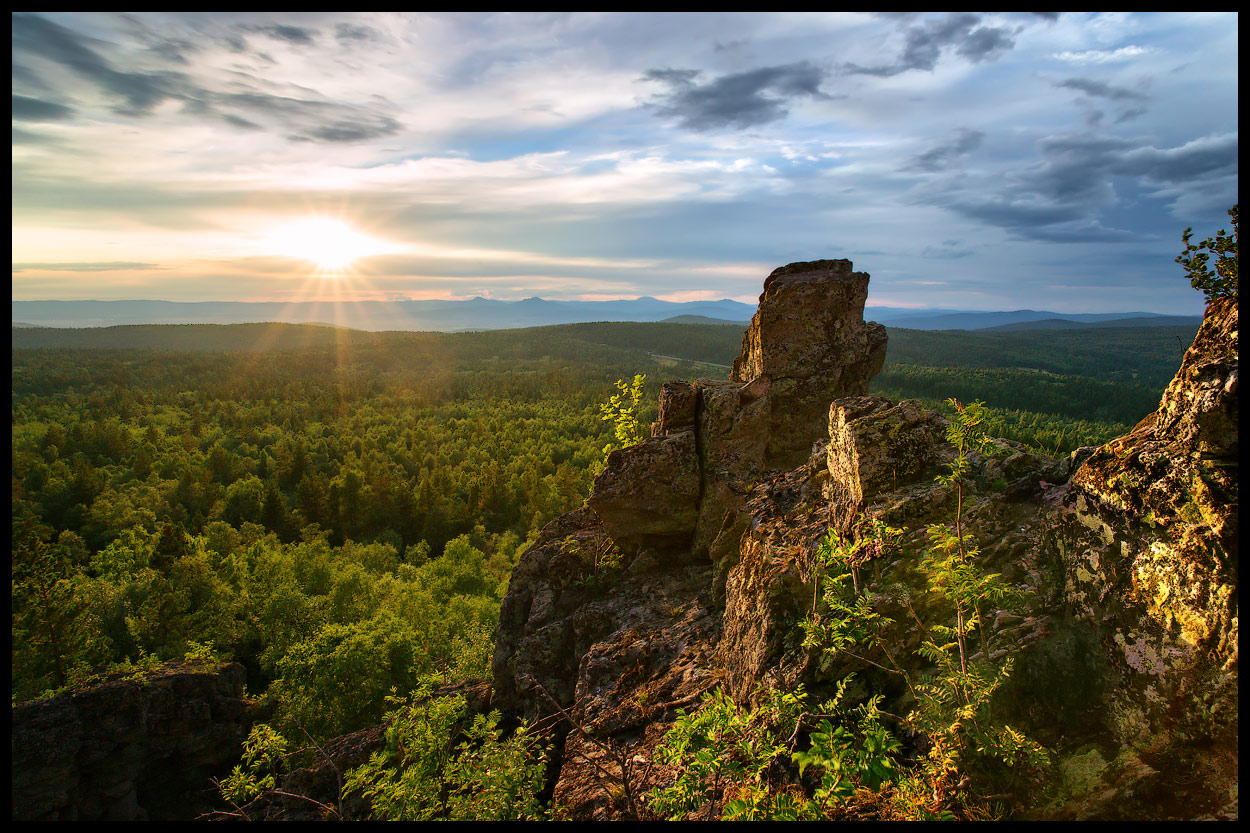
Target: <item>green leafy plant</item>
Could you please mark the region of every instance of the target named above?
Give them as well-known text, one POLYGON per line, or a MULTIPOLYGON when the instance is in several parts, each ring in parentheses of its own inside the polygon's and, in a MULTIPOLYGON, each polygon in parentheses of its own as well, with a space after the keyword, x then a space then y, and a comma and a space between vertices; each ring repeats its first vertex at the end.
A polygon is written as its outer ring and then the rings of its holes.
POLYGON ((464 696, 431 697, 433 678, 426 678, 412 698, 391 697, 385 747, 364 764, 349 772, 344 779, 344 794, 358 793, 369 800, 374 819, 398 821, 456 820, 537 820, 546 816, 539 800, 545 771, 546 749, 524 724, 506 738, 499 728, 499 712, 477 716, 464 728, 467 707, 464 696))
POLYGON ((654 789, 648 795, 651 809, 663 817, 678 821, 701 809, 706 819, 715 817, 718 803, 723 820, 814 820, 827 818, 859 789, 875 789, 899 776, 895 758, 901 746, 880 721, 879 695, 851 710, 842 705, 853 674, 841 680, 834 696, 809 713, 808 694, 800 684, 792 692, 773 688, 761 692, 765 702, 756 709, 741 708, 720 688, 705 695, 703 708, 691 714, 681 712, 656 753, 661 761, 679 769, 672 786, 654 789), (810 798, 798 782, 809 768, 821 777, 810 798), (802 731, 810 731, 809 748, 795 751, 802 731), (797 770, 798 780, 787 776, 797 770))
POLYGON ((266 724, 255 724, 249 733, 244 745, 244 751, 241 763, 235 766, 230 776, 219 783, 221 795, 236 806, 247 803, 262 793, 275 787, 276 774, 286 754, 288 742, 282 735, 266 724))
MULTIPOLYGON (((704 807, 707 820, 712 818, 718 798, 729 785, 758 787, 762 774, 774 758, 785 751, 768 732, 757 714, 740 709, 722 688, 704 695, 702 708, 690 714, 681 711, 656 754, 659 762, 679 768, 679 775, 670 787, 653 790, 648 796, 651 810, 670 820, 681 820, 694 811, 704 807)), ((759 800, 739 799, 755 806, 759 800)))
POLYGON ((985 611, 1020 601, 1022 595, 997 574, 985 574, 977 564, 979 551, 963 528, 972 450, 988 451, 994 442, 979 429, 986 415, 980 401, 965 406, 954 398, 947 401, 956 413, 948 428, 947 439, 957 452, 948 473, 937 478, 938 482, 955 487, 956 507, 952 525, 932 525, 928 531, 931 545, 922 563, 931 589, 940 593, 954 608, 954 626, 940 623, 924 624, 908 601, 907 605, 925 635, 918 653, 938 669, 924 676, 912 687, 919 700, 913 719, 933 744, 924 764, 924 779, 932 798, 930 809, 941 807, 957 793, 972 786, 974 776, 1009 776, 1022 770, 1040 770, 1050 763, 1046 751, 1022 732, 994 716, 991 699, 1010 674, 1012 662, 1009 657, 998 663, 991 657, 983 618, 985 611), (973 655, 969 642, 974 635, 979 637, 981 652, 973 655))
MULTIPOLYGON (((820 786, 814 791, 813 800, 825 816, 831 812, 833 804, 845 802, 859 785, 875 791, 884 783, 897 780, 900 773, 894 760, 902 745, 880 721, 879 703, 882 695, 876 695, 855 710, 856 720, 835 727, 827 718, 822 720, 811 736, 811 747, 806 751, 794 752, 793 758, 802 774, 807 767, 815 765, 822 771, 820 786)), ((838 693, 839 699, 851 677, 847 677, 838 693)))
POLYGON ((605 459, 612 450, 634 445, 647 437, 639 420, 639 406, 646 378, 646 374, 636 374, 630 384, 618 379, 614 384, 618 392, 612 395, 607 402, 600 405, 601 420, 612 424, 614 432, 614 442, 605 445, 603 451, 605 459))
POLYGON ((1217 298, 1235 297, 1238 290, 1238 206, 1234 205, 1228 212, 1232 222, 1232 236, 1222 229, 1218 231, 1215 238, 1207 238, 1196 245, 1191 243, 1192 227, 1187 227, 1182 237, 1186 249, 1174 260, 1183 267, 1194 288, 1202 291, 1209 303, 1217 298), (1216 258, 1213 270, 1207 266, 1212 255, 1216 258))
POLYGON ((881 557, 892 548, 901 531, 877 519, 873 519, 860 528, 857 534, 844 536, 835 529, 829 531, 817 550, 813 600, 810 615, 799 623, 805 634, 803 646, 817 650, 824 659, 843 653, 874 665, 878 664, 850 650, 853 646, 869 649, 881 646, 882 631, 893 621, 878 612, 862 586, 860 571, 869 561, 881 557))

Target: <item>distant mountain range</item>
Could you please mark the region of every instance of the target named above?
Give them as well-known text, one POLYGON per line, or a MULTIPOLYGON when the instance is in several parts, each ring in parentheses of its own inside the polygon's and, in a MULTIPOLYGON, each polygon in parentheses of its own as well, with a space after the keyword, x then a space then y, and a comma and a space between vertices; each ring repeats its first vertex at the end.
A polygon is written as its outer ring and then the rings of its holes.
POLYGON ((449 331, 503 329, 601 321, 658 321, 685 315, 747 322, 755 311, 751 305, 729 300, 676 303, 647 297, 630 300, 598 301, 552 301, 535 297, 513 302, 478 298, 461 301, 428 300, 282 303, 266 302, 75 301, 12 301, 12 321, 44 327, 97 327, 136 324, 180 324, 201 323, 222 324, 272 322, 293 323, 325 323, 361 330, 449 331))
MULTIPOLYGON (((517 302, 478 298, 461 301, 429 300, 282 303, 274 302, 180 302, 145 300, 123 301, 12 301, 13 327, 102 327, 139 324, 224 324, 270 322, 325 324, 363 330, 448 331, 505 329, 602 321, 624 321, 746 325, 755 311, 753 306, 728 299, 715 301, 669 302, 650 297, 609 301, 555 301, 532 297, 517 302)), ((911 309, 869 306, 864 317, 891 327, 922 330, 983 329, 1055 329, 1085 326, 1161 326, 1198 324, 1202 316, 1173 316, 1142 312, 1075 314, 1028 310, 993 312, 940 309, 911 309)))
POLYGON ((1084 313, 1060 313, 1048 311, 1022 310, 996 312, 945 310, 916 310, 882 307, 867 307, 864 317, 891 327, 922 330, 1040 329, 1062 329, 1086 326, 1184 326, 1200 324, 1203 316, 1177 316, 1143 312, 1084 313))

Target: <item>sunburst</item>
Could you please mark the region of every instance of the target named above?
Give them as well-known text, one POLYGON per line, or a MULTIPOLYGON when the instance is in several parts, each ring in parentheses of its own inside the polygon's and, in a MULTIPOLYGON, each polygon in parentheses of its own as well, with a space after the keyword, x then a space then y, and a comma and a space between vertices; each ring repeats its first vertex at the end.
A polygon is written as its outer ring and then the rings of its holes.
POLYGON ((301 259, 312 263, 325 273, 342 272, 361 258, 398 251, 399 247, 361 232, 341 220, 324 217, 308 217, 285 224, 273 230, 264 241, 265 249, 275 255, 301 259))

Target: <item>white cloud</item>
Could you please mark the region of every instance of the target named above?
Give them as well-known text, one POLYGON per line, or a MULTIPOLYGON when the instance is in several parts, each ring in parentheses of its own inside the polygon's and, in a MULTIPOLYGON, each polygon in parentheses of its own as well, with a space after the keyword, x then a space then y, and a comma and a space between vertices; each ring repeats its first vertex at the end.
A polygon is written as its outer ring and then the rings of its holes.
POLYGON ((1086 64, 1099 64, 1126 60, 1148 54, 1151 50, 1140 46, 1130 45, 1112 50, 1101 50, 1067 51, 1056 53, 1052 56, 1059 60, 1071 63, 1086 64))

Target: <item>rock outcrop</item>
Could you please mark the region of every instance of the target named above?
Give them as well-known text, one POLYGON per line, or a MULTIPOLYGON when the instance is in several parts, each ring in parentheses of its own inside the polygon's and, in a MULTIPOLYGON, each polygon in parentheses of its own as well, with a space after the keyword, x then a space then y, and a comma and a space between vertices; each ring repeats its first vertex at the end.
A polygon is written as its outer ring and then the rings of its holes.
POLYGON ((240 664, 225 664, 193 667, 171 662, 141 679, 123 678, 15 706, 12 713, 12 816, 14 820, 103 820, 190 819, 212 807, 216 798, 209 776, 225 776, 241 754, 242 744, 257 715, 255 705, 244 696, 245 671, 240 664))
POLYGON ((807 459, 813 441, 823 434, 828 402, 837 397, 866 392, 869 381, 883 368, 887 338, 884 326, 862 321, 869 280, 867 273, 853 272, 850 260, 823 260, 790 264, 773 271, 765 281, 759 304, 744 338, 742 352, 732 365, 731 380, 740 384, 766 384, 769 403, 769 436, 764 463, 770 469, 791 468, 807 459))
POLYGON ((729 515, 742 506, 749 486, 765 471, 791 468, 810 456, 812 442, 824 436, 828 402, 837 397, 865 393, 870 379, 882 368, 886 350, 885 327, 862 321, 869 275, 854 271, 849 259, 794 263, 776 270, 768 277, 729 381, 666 382, 661 394, 659 418, 648 441, 611 454, 588 502, 616 543, 630 550, 645 545, 675 553, 707 558, 729 515))
POLYGON ((1132 818, 1162 807, 1174 817, 1187 817, 1198 805, 1213 813, 1210 804, 1222 791, 1236 813, 1238 612, 1237 589, 1238 445, 1237 439, 1238 315, 1235 298, 1215 300, 1156 412, 1145 418, 1128 434, 1096 450, 1072 478, 1071 486, 1055 496, 1054 524, 1049 539, 1064 566, 1063 596, 1068 609, 1102 651, 1097 673, 1104 682, 1103 719, 1127 761, 1118 761, 1121 785, 1095 792, 1069 810, 1080 818, 1132 818))
MULTIPOLYGON (((673 778, 651 755, 674 715, 719 684, 745 704, 772 680, 801 681, 816 690, 856 673, 858 692, 885 694, 884 709, 907 711, 909 692, 880 654, 823 656, 803 646, 798 622, 812 605, 816 550, 830 527, 853 536, 866 520, 878 519, 905 530, 894 546, 861 565, 861 579, 890 626, 882 641, 908 673, 925 672, 918 618, 940 622, 952 615, 919 568, 930 524, 949 522, 956 500, 953 487, 935 481, 952 459, 944 418, 917 405, 864 395, 885 354, 884 329, 861 321, 868 278, 843 260, 785 266, 771 274, 730 379, 665 382, 651 439, 613 453, 586 506, 551 523, 517 566, 503 608, 494 657, 495 704, 513 716, 562 725, 552 777, 555 797, 571 818, 622 818, 620 761, 632 762, 633 795, 673 778)), ((1055 747, 1058 788, 1028 813, 1043 818, 1219 818, 1236 816, 1236 513, 1236 303, 1216 302, 1157 412, 1121 440, 1054 460, 1003 440, 993 453, 970 455, 970 486, 962 498, 964 531, 973 535, 982 568, 1001 574, 1028 599, 1021 609, 986 611, 990 637, 976 650, 1017 659, 1003 704, 1021 725, 1055 747)))

